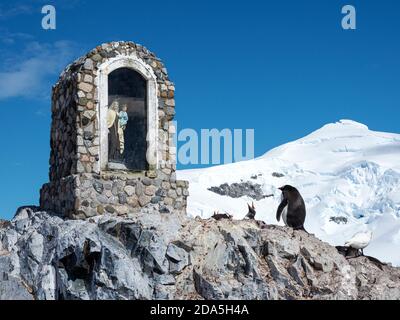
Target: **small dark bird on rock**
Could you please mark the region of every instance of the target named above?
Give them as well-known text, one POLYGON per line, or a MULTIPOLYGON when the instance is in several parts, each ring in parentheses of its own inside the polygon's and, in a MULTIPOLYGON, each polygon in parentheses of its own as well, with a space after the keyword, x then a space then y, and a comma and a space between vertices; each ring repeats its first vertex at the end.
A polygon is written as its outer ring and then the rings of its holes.
POLYGON ((231 215, 227 213, 219 213, 218 211, 214 211, 214 213, 212 217, 214 219, 218 221, 218 220, 225 219, 232 219, 232 215, 231 215))
POLYGON ((279 223, 281 215, 286 226, 288 226, 296 230, 302 230, 307 231, 304 229, 304 225, 306 214, 306 209, 304 201, 301 195, 298 190, 294 186, 286 185, 278 189, 282 190, 282 197, 281 202, 277 210, 276 218, 279 223))
POLYGON ((256 212, 255 207, 253 201, 251 207, 248 203, 248 210, 249 210, 245 218, 254 220, 255 218, 256 212))

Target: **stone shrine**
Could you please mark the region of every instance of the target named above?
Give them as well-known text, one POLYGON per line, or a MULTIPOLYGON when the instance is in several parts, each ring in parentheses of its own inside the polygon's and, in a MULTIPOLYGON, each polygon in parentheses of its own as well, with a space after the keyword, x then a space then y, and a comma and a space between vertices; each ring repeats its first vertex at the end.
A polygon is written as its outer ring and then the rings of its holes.
POLYGON ((60 77, 52 92, 52 108, 51 145, 49 182, 43 186, 40 192, 40 205, 42 209, 62 214, 73 219, 83 219, 106 213, 122 215, 141 210, 148 207, 164 213, 180 212, 185 213, 188 194, 188 182, 176 180, 176 150, 173 137, 176 129, 173 123, 175 112, 174 87, 161 60, 143 46, 130 42, 112 42, 97 47, 68 66, 60 77))

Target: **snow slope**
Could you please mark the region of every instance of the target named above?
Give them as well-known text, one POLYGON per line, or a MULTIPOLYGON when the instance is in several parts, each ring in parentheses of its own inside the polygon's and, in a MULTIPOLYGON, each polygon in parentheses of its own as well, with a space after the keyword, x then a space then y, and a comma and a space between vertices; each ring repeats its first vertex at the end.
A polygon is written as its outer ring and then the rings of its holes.
POLYGON ((370 131, 365 125, 349 120, 342 120, 336 123, 327 125, 303 138, 276 148, 262 156, 253 160, 203 169, 178 171, 178 178, 190 181, 190 196, 188 202, 188 215, 209 218, 215 210, 232 214, 235 219, 242 219, 247 213, 247 202, 254 201, 246 196, 234 199, 227 196, 222 196, 207 190, 209 187, 229 183, 250 181, 261 185, 265 194, 273 194, 273 197, 254 202, 257 210, 257 218, 271 224, 277 224, 275 213, 280 201, 280 186, 287 184, 297 187, 303 196, 307 207, 306 230, 333 245, 342 245, 358 231, 373 230, 373 238, 370 245, 364 250, 365 254, 374 256, 383 261, 389 262, 400 266, 400 135, 396 134, 370 131), (348 223, 338 223, 331 220, 332 217, 346 218, 348 223), (279 178, 272 176, 274 172, 283 173, 284 177, 279 178))

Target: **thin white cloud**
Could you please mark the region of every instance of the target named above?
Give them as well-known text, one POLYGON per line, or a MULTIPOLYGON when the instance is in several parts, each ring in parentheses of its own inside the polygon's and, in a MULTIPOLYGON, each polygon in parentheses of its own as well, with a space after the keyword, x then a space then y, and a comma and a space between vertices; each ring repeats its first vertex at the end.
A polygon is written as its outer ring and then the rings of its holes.
MULTIPOLYGON (((0 40, 3 44, 8 45, 13 45, 19 42, 20 41, 31 41, 35 38, 31 35, 26 33, 20 32, 10 32, 6 29, 0 28, 0 40)), ((4 51, 4 50, 5 49, 1 50, 4 51)))
POLYGON ((50 4, 54 6, 58 9, 66 10, 73 9, 86 3, 86 1, 80 0, 55 0, 51 1, 45 0, 14 0, 9 2, 4 3, 0 3, 0 20, 12 19, 19 16, 24 15, 41 14, 41 8, 45 5, 50 4))
POLYGON ((17 97, 34 98, 48 98, 50 94, 52 84, 56 81, 58 75, 65 67, 69 63, 79 54, 77 48, 74 43, 67 41, 58 41, 52 44, 45 44, 37 42, 31 42, 27 44, 25 49, 20 54, 16 54, 11 57, 9 52, 7 57, 3 59, 4 63, 0 70, 0 100, 17 97))
POLYGON ((24 4, 7 5, 7 6, 3 4, 1 5, 0 6, 0 19, 7 19, 12 18, 16 16, 27 14, 31 14, 34 12, 34 8, 30 5, 24 4))

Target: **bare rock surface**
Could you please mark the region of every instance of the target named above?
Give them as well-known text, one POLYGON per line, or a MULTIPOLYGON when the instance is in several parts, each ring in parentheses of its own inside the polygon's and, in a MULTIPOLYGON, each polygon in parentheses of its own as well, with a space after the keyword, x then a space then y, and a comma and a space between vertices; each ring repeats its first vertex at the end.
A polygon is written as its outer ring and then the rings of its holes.
POLYGON ((400 270, 368 257, 346 259, 337 249, 302 231, 295 231, 290 228, 266 225, 261 222, 248 220, 238 221, 228 219, 214 220, 191 219, 179 214, 167 214, 149 210, 124 217, 108 215, 99 216, 86 220, 69 220, 43 212, 33 207, 19 209, 12 222, 0 225, 0 299, 204 299, 270 299, 400 299, 400 270))
POLYGON ((214 186, 209 188, 208 190, 220 195, 227 196, 234 198, 239 198, 245 196, 247 196, 255 200, 261 200, 269 196, 264 194, 261 185, 256 183, 248 182, 250 181, 244 182, 243 181, 239 183, 234 183, 229 185, 228 183, 221 184, 220 186, 214 186))

